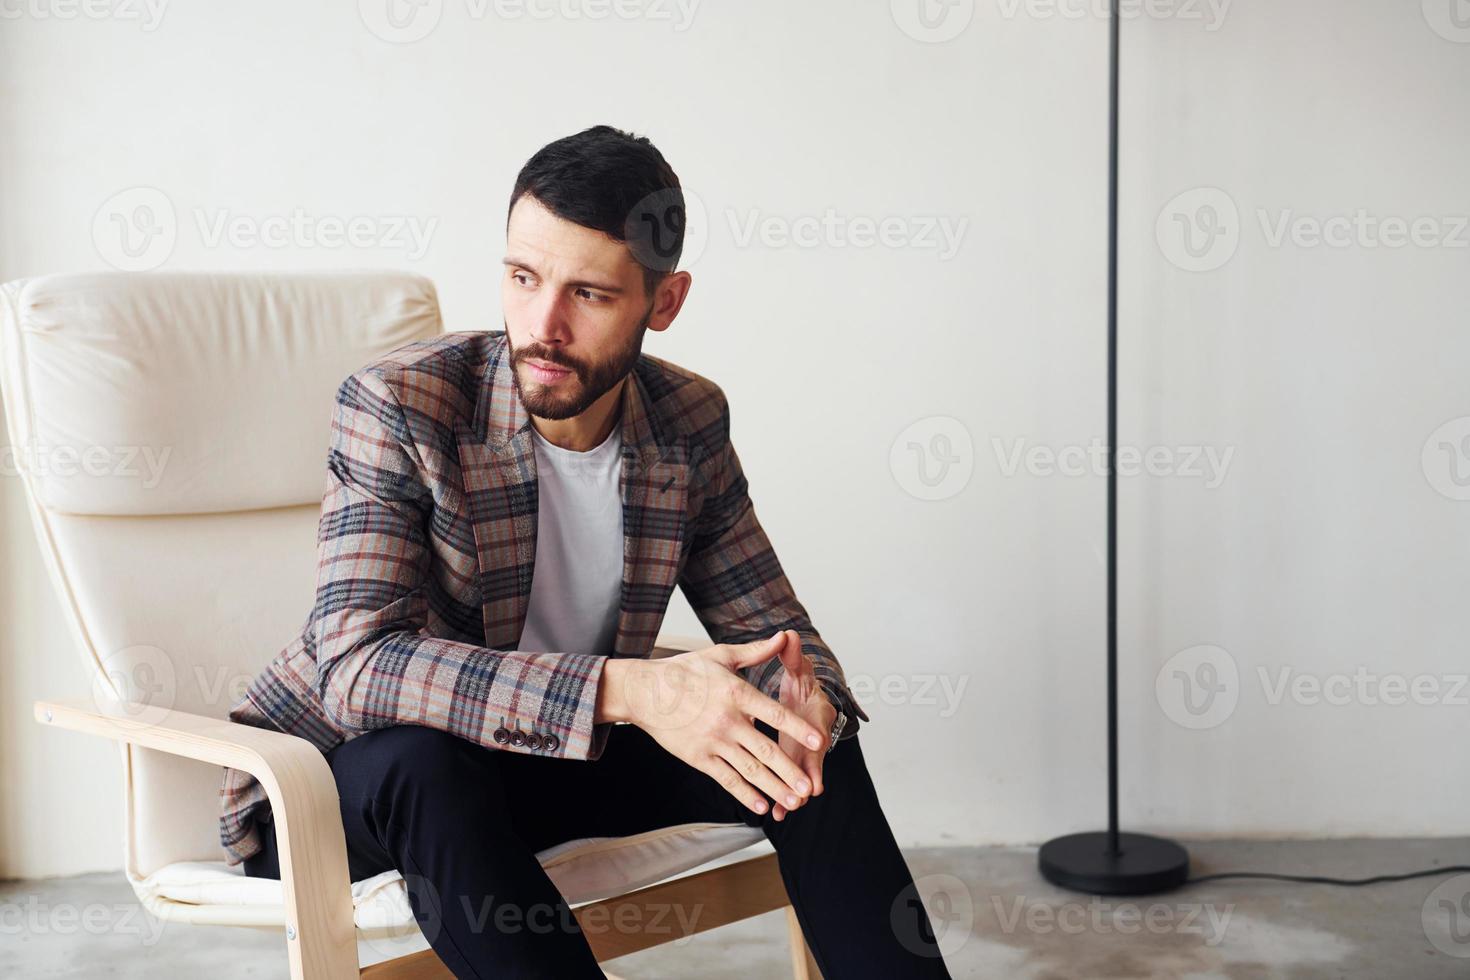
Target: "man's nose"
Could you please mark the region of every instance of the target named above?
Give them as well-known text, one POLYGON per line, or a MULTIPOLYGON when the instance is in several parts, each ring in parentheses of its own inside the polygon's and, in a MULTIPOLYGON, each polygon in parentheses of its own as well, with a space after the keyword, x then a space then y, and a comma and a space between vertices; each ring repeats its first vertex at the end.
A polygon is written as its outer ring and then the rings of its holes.
POLYGON ((565 300, 553 290, 545 290, 536 300, 531 311, 532 316, 531 335, 534 341, 551 346, 560 346, 570 342, 571 336, 567 321, 565 300))

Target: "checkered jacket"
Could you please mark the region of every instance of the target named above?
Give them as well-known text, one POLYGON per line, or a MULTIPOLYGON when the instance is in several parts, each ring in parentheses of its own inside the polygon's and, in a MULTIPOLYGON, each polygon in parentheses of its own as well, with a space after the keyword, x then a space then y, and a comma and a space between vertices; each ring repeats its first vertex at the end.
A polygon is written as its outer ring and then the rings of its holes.
MULTIPOLYGON (((413 342, 387 353, 348 377, 337 389, 318 535, 315 601, 302 629, 251 683, 229 719, 307 738, 324 753, 363 732, 403 723, 438 728, 491 748, 582 760, 599 759, 612 725, 593 722, 602 657, 585 651, 517 651, 531 593, 537 528, 537 481, 530 419, 515 390, 504 332, 462 331, 413 342)), ((794 628, 826 694, 849 718, 845 739, 867 715, 853 698, 839 664, 800 605, 755 514, 729 433, 729 407, 717 384, 645 353, 627 378, 621 417, 625 561, 613 657, 648 657, 676 583, 715 643, 742 643, 794 628)), ((239 864, 262 846, 252 814, 268 802, 262 785, 248 773, 227 767, 220 793, 220 837, 229 865, 239 864)), ((784 667, 776 657, 742 672, 751 683, 776 698, 784 667)))

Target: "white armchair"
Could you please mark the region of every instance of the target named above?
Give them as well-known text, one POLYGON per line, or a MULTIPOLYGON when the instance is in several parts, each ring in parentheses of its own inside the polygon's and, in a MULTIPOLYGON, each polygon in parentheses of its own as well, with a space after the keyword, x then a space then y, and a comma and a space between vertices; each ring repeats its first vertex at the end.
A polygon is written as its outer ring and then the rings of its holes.
MULTIPOLYGON (((384 351, 443 330, 434 286, 421 276, 384 272, 298 274, 108 273, 49 276, 0 286, 0 389, 33 524, 52 580, 94 682, 89 697, 36 703, 38 721, 118 741, 125 778, 124 871, 145 908, 162 919, 282 930, 294 978, 450 977, 417 928, 398 871, 350 882, 334 781, 322 754, 305 739, 227 721, 227 710, 302 622, 315 587, 315 542, 333 395, 343 377, 384 351), (270 795, 281 860, 282 880, 250 878, 225 863, 217 823, 222 765, 249 771, 270 795)), ((694 932, 785 907, 796 977, 818 976, 788 901, 769 845, 760 831, 741 824, 688 824, 630 837, 568 841, 539 854, 602 961, 682 937, 681 917, 661 917, 658 931, 608 930, 607 923, 652 921, 643 911, 681 901, 701 905, 694 932)), ((695 641, 661 636, 656 655, 696 646, 695 641)))

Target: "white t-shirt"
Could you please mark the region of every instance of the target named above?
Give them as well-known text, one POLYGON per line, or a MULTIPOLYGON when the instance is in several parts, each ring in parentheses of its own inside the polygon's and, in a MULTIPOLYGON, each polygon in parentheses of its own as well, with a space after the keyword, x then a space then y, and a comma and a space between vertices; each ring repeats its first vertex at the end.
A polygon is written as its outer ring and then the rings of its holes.
POLYGON ((620 426, 616 424, 603 444, 586 452, 568 451, 549 442, 532 426, 538 481, 538 511, 535 562, 529 606, 519 646, 521 651, 612 654, 621 599, 624 543, 620 484, 622 444, 620 426))

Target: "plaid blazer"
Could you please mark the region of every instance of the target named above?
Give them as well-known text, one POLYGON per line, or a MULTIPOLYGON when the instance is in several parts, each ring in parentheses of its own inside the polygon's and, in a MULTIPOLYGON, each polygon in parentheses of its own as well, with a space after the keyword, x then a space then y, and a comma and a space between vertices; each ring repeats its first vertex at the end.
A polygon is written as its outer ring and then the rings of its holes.
MULTIPOLYGON (((366 731, 406 723, 438 728, 491 748, 594 761, 603 751, 612 724, 592 723, 603 657, 579 651, 517 651, 531 592, 536 545, 538 489, 530 419, 515 390, 504 332, 463 331, 405 344, 350 375, 336 391, 317 544, 316 599, 302 629, 250 684, 229 719, 306 738, 324 752, 366 731), (517 730, 538 736, 506 739, 517 730)), ((729 432, 728 402, 716 383, 645 353, 628 376, 622 402, 622 496, 625 560, 613 657, 648 657, 676 583, 715 643, 741 643, 794 628, 826 694, 849 718, 845 739, 868 717, 852 696, 840 666, 800 605, 756 516, 729 432)), ((226 768, 221 793, 220 840, 233 866, 261 848, 253 813, 268 803, 262 784, 244 771, 226 768)), ((776 698, 784 667, 776 657, 741 674, 768 695, 776 698)))

